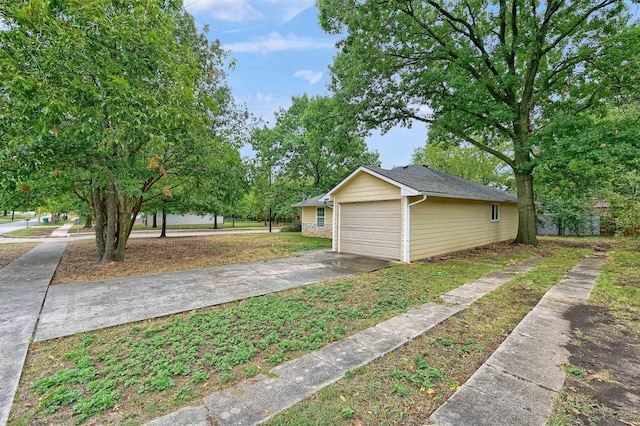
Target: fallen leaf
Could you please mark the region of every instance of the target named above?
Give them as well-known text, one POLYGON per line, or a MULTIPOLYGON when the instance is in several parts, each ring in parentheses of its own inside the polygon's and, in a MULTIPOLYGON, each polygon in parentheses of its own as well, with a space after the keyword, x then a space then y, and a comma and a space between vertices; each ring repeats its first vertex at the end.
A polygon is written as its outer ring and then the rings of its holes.
POLYGON ((266 409, 264 410, 265 416, 269 416, 270 414, 270 410, 268 409, 266 409))
POLYGON ((346 398, 342 395, 341 394, 339 398, 344 402, 346 402, 346 398))
POLYGON ((434 398, 436 394, 435 390, 431 388, 430 387, 427 391, 427 393, 430 398, 434 398))
POLYGON ((362 424, 357 418, 354 423, 354 426, 362 426, 362 424))

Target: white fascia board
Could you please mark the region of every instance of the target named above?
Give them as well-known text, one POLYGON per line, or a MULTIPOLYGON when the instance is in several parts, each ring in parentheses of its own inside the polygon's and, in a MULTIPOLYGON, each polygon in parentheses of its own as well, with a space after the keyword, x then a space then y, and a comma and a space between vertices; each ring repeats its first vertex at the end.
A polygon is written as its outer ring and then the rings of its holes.
POLYGON ((422 194, 413 188, 409 187, 389 178, 367 168, 363 166, 361 166, 353 172, 347 177, 328 192, 325 196, 331 198, 334 194, 337 191, 350 181, 356 175, 361 172, 364 172, 401 189, 401 196, 417 196, 422 194))

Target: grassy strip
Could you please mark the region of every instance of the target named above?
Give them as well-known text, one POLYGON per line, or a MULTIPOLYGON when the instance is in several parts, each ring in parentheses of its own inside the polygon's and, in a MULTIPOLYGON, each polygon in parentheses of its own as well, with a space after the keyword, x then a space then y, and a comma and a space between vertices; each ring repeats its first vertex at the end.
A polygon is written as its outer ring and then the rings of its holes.
POLYGON ((39 226, 34 223, 29 225, 29 228, 24 228, 10 232, 5 235, 15 237, 46 237, 50 235, 52 231, 60 227, 62 224, 51 224, 45 225, 41 223, 39 226))
POLYGON ((640 424, 640 413, 635 402, 630 402, 633 407, 625 406, 623 401, 630 395, 629 399, 637 401, 638 372, 631 367, 638 364, 630 347, 638 348, 640 341, 640 275, 640 241, 630 239, 620 239, 610 254, 610 260, 604 267, 593 291, 586 310, 593 325, 584 329, 574 329, 571 345, 578 347, 578 351, 591 359, 598 360, 583 367, 567 364, 566 369, 568 377, 547 424, 559 426, 601 424, 640 424), (620 353, 620 358, 612 359, 611 355, 616 352, 620 353))
POLYGON ((440 294, 508 264, 532 256, 534 249, 527 247, 509 247, 510 253, 506 255, 489 250, 476 250, 443 262, 402 265, 373 273, 363 274, 213 308, 98 331, 31 345, 10 419, 12 425, 43 423, 66 424, 90 419, 97 424, 137 424, 170 412, 218 389, 253 376, 285 361, 317 349, 428 301, 437 300, 440 294))
POLYGON ((466 310, 454 316, 398 350, 367 366, 348 372, 342 380, 326 388, 271 420, 269 425, 316 425, 320 424, 345 425, 361 424, 372 425, 424 425, 430 414, 453 394, 458 387, 468 379, 548 290, 587 253, 588 249, 559 249, 553 256, 542 261, 536 269, 527 274, 519 276, 481 299, 466 310))
POLYGON ((18 258, 30 250, 38 245, 38 243, 8 243, 4 244, 0 244, 0 268, 2 268, 18 258))

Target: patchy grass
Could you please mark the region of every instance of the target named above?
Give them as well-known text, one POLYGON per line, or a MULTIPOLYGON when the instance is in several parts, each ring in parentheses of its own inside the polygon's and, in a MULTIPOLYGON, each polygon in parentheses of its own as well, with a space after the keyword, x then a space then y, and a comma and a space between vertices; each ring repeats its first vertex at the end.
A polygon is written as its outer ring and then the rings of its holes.
MULTIPOLYGON (((250 228, 254 229, 259 228, 263 228, 268 229, 268 222, 258 221, 235 220, 235 224, 230 220, 218 224, 218 229, 235 229, 250 228)), ((173 230, 178 229, 214 229, 214 222, 207 224, 167 225, 167 229, 173 230)), ((136 224, 134 228, 136 230, 155 230, 160 231, 162 226, 158 225, 155 229, 150 225, 136 224)), ((290 222, 272 222, 272 228, 279 228, 290 225, 290 222)), ((151 218, 147 223, 151 223, 151 218)))
MULTIPOLYGON (((442 293, 509 264, 529 257, 540 249, 502 244, 469 251, 439 262, 404 265, 211 308, 62 338, 31 345, 11 415, 9 424, 70 424, 86 420, 89 424, 138 424, 173 411, 183 406, 197 404, 196 399, 242 380, 246 380, 277 365, 353 334, 420 304, 437 299, 442 293)), ((442 336, 451 340, 455 354, 459 352, 457 328, 474 327, 499 340, 505 332, 488 327, 483 315, 502 316, 501 310, 487 306, 485 310, 442 336)), ((341 405, 337 405, 339 418, 348 420, 360 415, 361 407, 353 406, 353 413, 341 405)), ((397 380, 397 393, 416 392, 409 376, 406 381, 397 380)), ((530 274, 520 293, 523 299, 530 287, 537 287, 535 274, 530 274)), ((433 380, 442 381, 443 377, 436 377, 427 369, 433 380)), ((467 342, 465 347, 478 348, 475 343, 467 342)), ((545 245, 544 250, 553 250, 552 245, 545 245)))
POLYGON ((605 264, 588 304, 572 308, 565 317, 572 323, 572 343, 566 347, 571 354, 567 368, 568 375, 561 393, 556 401, 555 408, 548 423, 559 426, 572 425, 619 424, 640 425, 640 407, 637 402, 640 398, 640 371, 637 366, 640 355, 640 264, 640 240, 623 239, 618 241, 611 253, 609 262, 605 264))
POLYGON ((0 268, 4 267, 18 258, 30 250, 38 245, 39 243, 4 243, 0 245, 0 268))
POLYGON ((28 238, 32 237, 37 238, 50 236, 51 232, 61 226, 61 224, 44 224, 36 225, 34 219, 34 223, 30 224, 28 228, 24 228, 10 232, 5 235, 15 237, 21 237, 28 238))
POLYGON ((319 424, 346 425, 360 424, 367 425, 422 425, 426 423, 429 415, 455 392, 495 350, 509 333, 535 305, 544 293, 556 283, 568 269, 572 267, 588 253, 589 249, 571 249, 563 248, 554 252, 552 256, 540 262, 536 269, 524 275, 520 275, 484 297, 464 311, 452 317, 396 351, 364 367, 348 373, 343 379, 325 388, 269 421, 269 425, 315 425, 319 424), (342 411, 347 407, 352 415, 346 419, 342 411))
POLYGON ((255 261, 262 261, 291 256, 296 251, 330 248, 331 241, 327 239, 306 237, 299 234, 239 234, 190 237, 130 239, 127 244, 125 262, 119 263, 96 264, 95 242, 86 240, 70 242, 52 280, 52 284, 60 284, 149 274, 227 265, 255 261))

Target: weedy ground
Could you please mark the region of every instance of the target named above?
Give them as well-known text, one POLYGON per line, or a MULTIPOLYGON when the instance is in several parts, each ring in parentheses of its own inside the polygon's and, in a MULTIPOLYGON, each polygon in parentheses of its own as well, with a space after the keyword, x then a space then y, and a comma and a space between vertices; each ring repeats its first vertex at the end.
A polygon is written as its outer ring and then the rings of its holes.
MULTIPOLYGON (((417 262, 225 305, 38 343, 31 345, 9 421, 10 425, 55 424, 108 424, 137 425, 188 405, 201 404, 201 397, 267 371, 274 366, 312 351, 364 329, 425 302, 437 301, 442 293, 507 265, 538 255, 546 256, 532 272, 517 277, 470 307, 399 350, 368 366, 350 372, 340 381, 290 409, 273 420, 271 424, 424 424, 426 417, 476 370, 547 290, 566 272, 603 240, 592 242, 543 241, 539 247, 497 244, 456 254, 435 262, 417 262)), ((289 243, 272 240, 266 251, 285 253, 318 243, 296 236, 289 243)), ((228 246, 227 250, 234 251, 254 236, 232 236, 249 238, 228 246)), ((211 253, 204 249, 199 256, 206 257, 211 253)), ((158 245, 172 240, 154 240, 158 245)))

